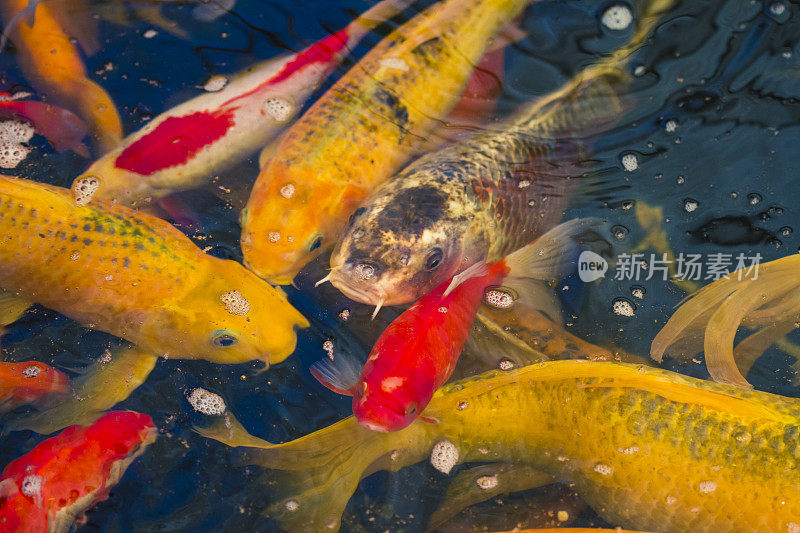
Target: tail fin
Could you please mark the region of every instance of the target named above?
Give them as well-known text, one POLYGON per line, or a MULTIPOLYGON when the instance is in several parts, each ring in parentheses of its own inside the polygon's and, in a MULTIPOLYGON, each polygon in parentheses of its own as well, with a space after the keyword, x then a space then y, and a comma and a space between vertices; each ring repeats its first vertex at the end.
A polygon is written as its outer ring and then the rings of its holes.
POLYGON ((800 280, 796 275, 800 256, 792 255, 759 266, 758 277, 754 279, 748 272, 740 270, 716 281, 694 293, 673 315, 655 338, 651 347, 651 357, 660 362, 665 354, 692 357, 703 348, 709 373, 714 380, 750 388, 737 365, 733 345, 734 337, 739 326, 763 329, 743 340, 737 348, 738 355, 745 358, 746 369, 768 346, 793 329, 800 315, 800 280))
POLYGON ((264 486, 276 487, 277 492, 268 500, 274 502, 265 510, 265 515, 278 521, 283 529, 290 531, 321 531, 338 529, 343 511, 361 479, 379 470, 385 469, 393 471, 422 460, 430 453, 430 440, 426 433, 433 425, 418 421, 402 431, 390 433, 375 432, 360 426, 354 418, 350 417, 328 427, 284 444, 271 444, 248 434, 230 413, 207 429, 197 429, 201 434, 233 446, 257 446, 246 448, 245 461, 271 470, 263 475, 264 486))
POLYGON ((124 347, 116 350, 107 362, 101 361, 95 363, 82 375, 75 379, 72 398, 66 399, 61 397, 47 404, 36 414, 16 421, 10 424, 10 430, 30 430, 43 434, 51 434, 65 427, 77 424, 88 425, 116 404, 126 399, 132 391, 142 384, 156 364, 157 357, 149 353, 141 351, 134 347, 124 347))

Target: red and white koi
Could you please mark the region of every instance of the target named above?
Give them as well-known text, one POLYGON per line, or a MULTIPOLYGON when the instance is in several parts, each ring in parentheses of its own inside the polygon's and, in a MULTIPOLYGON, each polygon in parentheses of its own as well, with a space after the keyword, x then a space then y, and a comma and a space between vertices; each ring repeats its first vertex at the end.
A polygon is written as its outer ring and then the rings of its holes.
POLYGON ((201 95, 161 114, 137 132, 125 138, 121 144, 89 167, 83 176, 92 175, 100 180, 99 197, 133 206, 147 198, 159 198, 174 192, 198 187, 212 177, 266 146, 297 114, 307 99, 359 41, 373 28, 407 7, 413 0, 382 0, 343 29, 321 40, 298 53, 269 60, 253 67, 227 83, 221 90, 201 95))

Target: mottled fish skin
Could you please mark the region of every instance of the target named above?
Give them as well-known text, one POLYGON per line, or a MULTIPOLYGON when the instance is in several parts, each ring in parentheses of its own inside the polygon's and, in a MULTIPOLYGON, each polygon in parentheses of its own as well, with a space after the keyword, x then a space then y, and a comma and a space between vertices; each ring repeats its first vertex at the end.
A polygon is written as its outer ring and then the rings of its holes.
POLYGON ((492 37, 512 20, 531 0, 443 0, 400 27, 378 44, 310 108, 285 134, 271 158, 263 167, 242 216, 242 247, 246 265, 262 277, 277 283, 289 283, 303 266, 336 243, 351 213, 367 196, 373 188, 387 179, 423 147, 429 134, 456 104, 474 68, 488 47, 492 37))
POLYGON ((104 201, 92 200, 87 206, 77 206, 68 190, 20 179, 0 177, 0 287, 28 301, 41 303, 83 324, 121 337, 154 354, 180 358, 202 358, 221 363, 236 363, 259 359, 273 363, 283 360, 293 351, 296 341, 295 326, 305 327, 309 323, 287 301, 285 296, 235 262, 206 255, 183 234, 163 220, 104 201), (247 313, 233 312, 221 297, 231 291, 236 291, 250 304, 247 313))
POLYGON ((383 468, 394 471, 429 458, 435 444, 447 439, 458 451, 456 463, 505 462, 532 466, 569 483, 605 521, 627 528, 663 532, 729 532, 744 531, 791 532, 800 527, 800 402, 796 399, 709 382, 643 366, 608 362, 553 361, 506 372, 495 371, 449 384, 438 391, 422 415, 438 420, 433 424, 418 420, 402 431, 378 434, 361 427, 353 417, 299 439, 252 453, 252 462, 271 469, 285 470, 287 484, 269 513, 286 527, 297 514, 281 512, 285 502, 292 498, 304 511, 303 520, 321 525, 338 522, 348 500, 361 478, 383 468))
POLYGON ((616 122, 625 109, 618 92, 632 78, 625 69, 626 59, 642 42, 662 13, 672 6, 675 0, 652 0, 645 8, 637 31, 626 46, 583 71, 557 91, 532 103, 494 130, 481 133, 465 141, 421 157, 375 191, 351 216, 350 224, 332 255, 330 281, 351 299, 374 305, 390 305, 411 302, 468 266, 482 260, 492 262, 525 245, 556 224, 566 206, 568 193, 575 180, 567 179, 584 173, 579 164, 587 148, 584 136, 616 122))

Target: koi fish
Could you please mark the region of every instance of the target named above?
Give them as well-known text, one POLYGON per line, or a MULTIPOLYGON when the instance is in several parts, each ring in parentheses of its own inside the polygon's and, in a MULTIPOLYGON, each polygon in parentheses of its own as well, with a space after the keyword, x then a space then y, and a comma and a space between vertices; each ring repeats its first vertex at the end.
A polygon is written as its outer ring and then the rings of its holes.
POLYGON ((704 352, 707 369, 714 380, 747 388, 752 388, 744 376, 766 349, 795 329, 800 318, 800 281, 796 276, 800 257, 792 255, 752 267, 744 267, 700 289, 678 308, 654 339, 651 348, 651 357, 660 363, 665 355, 691 358, 700 352, 704 352), (755 330, 734 346, 734 338, 740 325, 755 330))
MULTIPOLYGON (((437 418, 438 424, 416 422, 399 432, 381 433, 365 429, 352 417, 294 441, 275 445, 262 440, 258 448, 246 449, 245 462, 276 470, 264 475, 280 492, 266 513, 288 530, 302 523, 309 530, 338 525, 348 500, 362 478, 381 469, 397 470, 430 458, 440 467, 473 462, 511 462, 537 468, 569 483, 605 521, 625 528, 666 532, 714 532, 758 530, 794 531, 800 515, 800 485, 797 481, 800 400, 691 378, 659 369, 621 363, 574 361, 552 361, 508 371, 494 371, 446 385, 436 393, 423 415, 437 418)), ((200 433, 220 441, 245 442, 221 423, 200 433)))
POLYGON ((88 149, 81 142, 88 132, 88 128, 84 122, 70 111, 45 103, 28 100, 24 101, 16 100, 10 93, 0 92, 0 117, 5 118, 22 119, 31 124, 36 132, 45 137, 57 151, 72 150, 85 157, 89 157, 88 149))
MULTIPOLYGON (((49 100, 76 113, 88 126, 96 143, 102 151, 110 150, 118 144, 122 137, 122 127, 120 117, 110 96, 97 84, 89 79, 82 58, 70 39, 69 32, 63 25, 55 11, 64 4, 51 5, 48 1, 35 4, 35 23, 31 26, 21 20, 8 30, 8 37, 16 45, 19 65, 22 71, 39 93, 47 95, 49 100)), ((25 9, 30 9, 27 0, 4 0, 0 6, 4 20, 8 21, 25 9)))
POLYGON ((352 210, 362 202, 373 188, 387 179, 426 144, 428 136, 456 104, 476 64, 485 53, 493 37, 516 17, 531 0, 444 0, 421 13, 386 37, 341 78, 287 131, 259 174, 241 218, 243 251, 246 265, 261 277, 277 283, 289 283, 304 265, 335 244, 352 210))
POLYGON ((81 323, 131 341, 144 353, 175 358, 201 358, 224 364, 261 360, 268 364, 282 361, 293 352, 296 342, 295 327, 307 327, 308 321, 288 303, 284 295, 234 261, 218 259, 202 252, 190 239, 165 221, 101 200, 90 200, 91 182, 84 183, 86 190, 75 188, 75 197, 69 190, 20 179, 0 177, 0 221, 3 237, 0 247, 0 287, 23 301, 40 303, 81 323))
POLYGON ((149 416, 129 411, 109 412, 89 427, 72 426, 39 444, 27 454, 9 464, 0 477, 0 528, 4 531, 47 532, 69 532, 83 513, 97 503, 108 498, 110 489, 116 485, 132 462, 156 439, 157 431, 149 416))
MULTIPOLYGON (((335 392, 353 396, 353 414, 363 426, 376 431, 398 431, 417 419, 436 391, 450 378, 463 348, 471 332, 472 325, 486 289, 493 285, 499 285, 512 276, 523 279, 548 281, 559 278, 576 259, 578 247, 569 237, 595 223, 596 219, 578 219, 558 226, 530 245, 489 266, 484 263, 478 263, 452 280, 442 284, 418 301, 391 323, 376 342, 360 374, 355 364, 343 355, 331 361, 324 359, 312 365, 311 372, 324 385, 335 392)), ((506 290, 514 290, 510 279, 506 290)))
POLYGON ((383 0, 341 30, 325 38, 296 54, 278 57, 249 68, 217 92, 207 92, 161 114, 138 131, 128 136, 115 148, 90 166, 83 176, 93 176, 100 181, 98 196, 125 205, 135 205, 148 198, 159 198, 174 192, 197 187, 267 145, 299 112, 306 100, 337 67, 355 45, 374 27, 403 10, 413 0, 383 0))
POLYGON ((372 305, 396 305, 412 301, 478 261, 494 262, 525 245, 554 225, 566 206, 570 178, 586 172, 574 163, 587 148, 587 140, 574 137, 617 122, 626 105, 618 90, 632 79, 624 66, 630 54, 636 51, 664 11, 673 5, 674 0, 655 0, 647 4, 637 30, 627 45, 580 73, 560 89, 525 106, 517 115, 505 121, 498 129, 482 132, 464 141, 423 156, 376 189, 351 215, 348 226, 330 258, 330 282, 351 299, 372 305))
POLYGON ((68 392, 69 379, 65 374, 43 363, 32 361, 25 362, 0 362, 0 405, 3 410, 9 410, 19 405, 35 402, 51 394, 60 395, 68 392))

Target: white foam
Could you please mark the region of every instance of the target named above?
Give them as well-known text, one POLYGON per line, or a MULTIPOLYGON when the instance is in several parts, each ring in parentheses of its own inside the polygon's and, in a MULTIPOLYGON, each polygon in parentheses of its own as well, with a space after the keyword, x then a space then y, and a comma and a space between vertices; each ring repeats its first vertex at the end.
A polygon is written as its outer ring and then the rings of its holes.
POLYGON ((232 290, 225 293, 221 296, 221 301, 229 312, 234 315, 243 316, 249 312, 250 306, 249 301, 238 291, 232 290))
POLYGON ((226 406, 224 401, 220 395, 219 395, 198 387, 192 390, 188 398, 189 402, 195 410, 203 414, 210 415, 222 415, 226 410, 226 406))
POLYGON ((451 442, 447 440, 442 440, 433 447, 430 458, 430 461, 433 467, 444 474, 449 474, 453 467, 457 464, 459 455, 457 447, 451 442))

